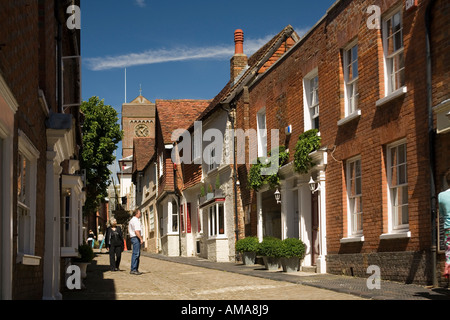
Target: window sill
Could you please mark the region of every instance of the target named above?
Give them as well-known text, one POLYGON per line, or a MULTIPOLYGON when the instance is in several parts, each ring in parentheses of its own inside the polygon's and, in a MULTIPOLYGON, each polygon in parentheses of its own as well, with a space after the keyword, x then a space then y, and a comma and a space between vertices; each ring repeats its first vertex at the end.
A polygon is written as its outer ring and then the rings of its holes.
POLYGON ((353 113, 354 114, 349 115, 342 119, 337 122, 337 125, 340 126, 341 126, 355 119, 360 118, 361 114, 361 110, 358 110, 353 113))
POLYGON ((35 266, 39 266, 42 258, 37 256, 29 255, 21 253, 18 253, 17 259, 16 262, 24 265, 35 266))
POLYGON ((353 236, 349 237, 340 239, 340 243, 351 243, 360 242, 364 242, 365 240, 364 236, 353 236))
POLYGON ((380 235, 380 240, 400 239, 411 238, 411 232, 409 231, 400 231, 402 232, 388 233, 380 235))
POLYGON ((376 101, 376 106, 379 107, 384 105, 400 97, 404 96, 407 92, 407 88, 405 85, 397 90, 391 93, 387 96, 383 98, 376 101))
POLYGON ((67 258, 78 257, 78 253, 76 249, 71 247, 64 247, 62 248, 61 249, 61 257, 63 258, 67 258))
POLYGON ((221 236, 209 236, 208 241, 224 240, 228 240, 228 237, 224 235, 219 235, 221 236))

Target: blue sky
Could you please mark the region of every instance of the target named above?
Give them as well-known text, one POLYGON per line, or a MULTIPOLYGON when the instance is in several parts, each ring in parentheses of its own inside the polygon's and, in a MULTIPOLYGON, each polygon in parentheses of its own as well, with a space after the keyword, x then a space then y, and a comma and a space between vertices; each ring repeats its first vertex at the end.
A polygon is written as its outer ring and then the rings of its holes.
MULTIPOLYGON (((142 84, 142 95, 152 101, 159 99, 212 99, 218 94, 228 81, 230 76, 229 61, 234 52, 234 31, 241 28, 245 33, 244 51, 250 55, 288 25, 292 25, 299 35, 305 34, 323 15, 336 0, 294 1, 281 0, 275 1, 235 1, 197 0, 181 1, 128 0, 81 0, 81 9, 82 93, 83 100, 87 100, 92 96, 98 96, 120 113, 121 107, 125 100, 125 67, 127 71, 127 102, 138 96, 142 84)), ((120 145, 116 156, 122 155, 120 145)))

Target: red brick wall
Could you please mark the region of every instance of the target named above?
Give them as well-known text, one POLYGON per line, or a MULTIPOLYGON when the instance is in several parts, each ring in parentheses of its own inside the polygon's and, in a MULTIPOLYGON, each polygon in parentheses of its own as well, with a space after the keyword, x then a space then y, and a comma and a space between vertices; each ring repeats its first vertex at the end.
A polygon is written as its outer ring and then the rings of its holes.
MULTIPOLYGON (((290 148, 292 161, 297 137, 304 131, 303 98, 303 79, 313 68, 318 68, 319 80, 320 124, 323 145, 329 148, 329 159, 326 172, 327 186, 327 242, 329 255, 354 254, 367 254, 381 252, 417 252, 428 251, 430 246, 430 191, 428 165, 428 148, 426 94, 425 27, 424 18, 428 1, 420 1, 419 7, 408 12, 403 11, 403 23, 407 94, 378 108, 375 102, 384 96, 384 66, 381 30, 369 29, 366 24, 369 15, 365 15, 368 5, 378 4, 384 14, 397 5, 404 5, 402 1, 343 1, 330 11, 327 17, 291 51, 259 80, 249 88, 250 102, 247 111, 242 94, 237 104, 237 128, 256 128, 256 112, 266 106, 267 128, 280 129, 280 144, 290 148), (410 239, 380 240, 380 235, 387 232, 387 216, 386 145, 405 138, 407 142, 410 239), (364 210, 364 242, 356 244, 341 244, 340 239, 347 236, 347 216, 345 168, 345 160, 360 154, 362 161, 362 186, 364 210), (357 37, 359 47, 359 86, 361 117, 340 126, 336 123, 344 117, 344 94, 342 58, 342 49, 357 37), (293 125, 293 135, 289 138, 284 135, 284 126, 293 125)), ((443 1, 438 1, 441 14, 437 15, 435 28, 441 28, 434 39, 438 45, 435 50, 445 57, 436 61, 436 68, 444 71, 436 77, 437 84, 434 89, 437 97, 448 96, 448 91, 443 86, 448 84, 448 62, 448 28, 442 27, 448 24, 448 17, 442 7, 449 8, 443 1)), ((244 189, 249 166, 239 166, 243 205, 253 203, 251 233, 256 235, 256 198, 253 192, 244 189)), ((440 154, 439 161, 448 163, 448 156, 440 154)), ((269 133, 267 150, 271 150, 269 133)), ((438 137, 441 144, 447 136, 438 137)), ((400 270, 404 276, 411 270, 400 270)), ((449 148, 445 141, 443 151, 449 148)))
MULTIPOLYGON (((0 1, 0 62, 0 71, 11 89, 19 105, 15 122, 14 159, 14 167, 13 176, 17 177, 18 172, 17 163, 18 137, 19 129, 27 136, 39 152, 39 157, 37 161, 36 211, 35 248, 35 255, 42 258, 39 266, 25 266, 21 264, 16 264, 17 240, 17 207, 14 206, 13 215, 13 286, 12 299, 41 299, 43 291, 43 263, 45 239, 45 200, 46 178, 46 153, 47 147, 45 122, 47 118, 39 100, 39 89, 43 90, 50 111, 57 112, 56 75, 56 38, 57 34, 56 21, 54 13, 54 1, 48 0, 40 1, 0 1)), ((72 32, 65 28, 63 32, 63 51, 68 55, 74 55, 72 32)), ((77 108, 72 109, 75 119, 79 120, 77 108)), ((13 190, 17 190, 17 178, 13 182, 13 190)), ((15 191, 13 202, 17 203, 17 195, 15 191)), ((65 14, 65 8, 60 10, 63 18, 65 14)), ((79 41, 79 31, 76 35, 79 41)), ((79 5, 79 1, 74 2, 79 5)))
MULTIPOLYGON (((16 116, 14 150, 14 177, 17 177, 17 166, 18 130, 22 130, 40 152, 40 156, 37 164, 38 168, 46 167, 45 117, 38 100, 39 74, 39 48, 38 7, 37 1, 26 4, 22 1, 7 2, 3 1, 0 5, 1 18, 0 25, 2 32, 0 43, 4 44, 0 51, 0 70, 18 102, 19 106, 16 116)), ((42 297, 43 261, 39 267, 24 266, 14 263, 13 276, 13 299, 27 298, 38 299, 42 297)), ((36 223, 35 256, 44 257, 44 241, 45 203, 37 200, 36 209, 36 223)), ((37 170, 37 199, 45 199, 45 170, 37 170)), ((13 262, 16 262, 17 242, 17 207, 13 206, 14 210, 13 229, 13 262)), ((17 190, 17 179, 13 179, 13 190, 17 190)), ((14 192, 13 202, 17 202, 17 193, 14 192)))

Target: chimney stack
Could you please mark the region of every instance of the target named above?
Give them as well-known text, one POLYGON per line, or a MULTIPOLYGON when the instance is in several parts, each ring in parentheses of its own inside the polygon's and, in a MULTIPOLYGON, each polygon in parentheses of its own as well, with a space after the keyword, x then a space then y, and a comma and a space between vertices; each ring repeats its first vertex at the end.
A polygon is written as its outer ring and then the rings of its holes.
POLYGON ((242 30, 238 29, 239 30, 236 30, 234 34, 235 48, 235 53, 231 60, 231 67, 230 65, 231 80, 234 81, 239 74, 246 68, 248 63, 248 59, 246 55, 245 56, 243 47, 244 39, 244 34, 242 30))

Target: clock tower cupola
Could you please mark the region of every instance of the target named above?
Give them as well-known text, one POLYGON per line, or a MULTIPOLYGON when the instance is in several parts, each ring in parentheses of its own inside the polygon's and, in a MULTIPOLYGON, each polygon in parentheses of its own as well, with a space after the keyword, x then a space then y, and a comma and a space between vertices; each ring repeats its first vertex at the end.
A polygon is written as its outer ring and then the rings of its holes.
POLYGON ((124 133, 124 137, 122 143, 122 157, 126 158, 133 155, 133 139, 141 137, 155 138, 155 104, 143 97, 141 93, 138 97, 129 103, 124 103, 122 106, 122 126, 124 133))

